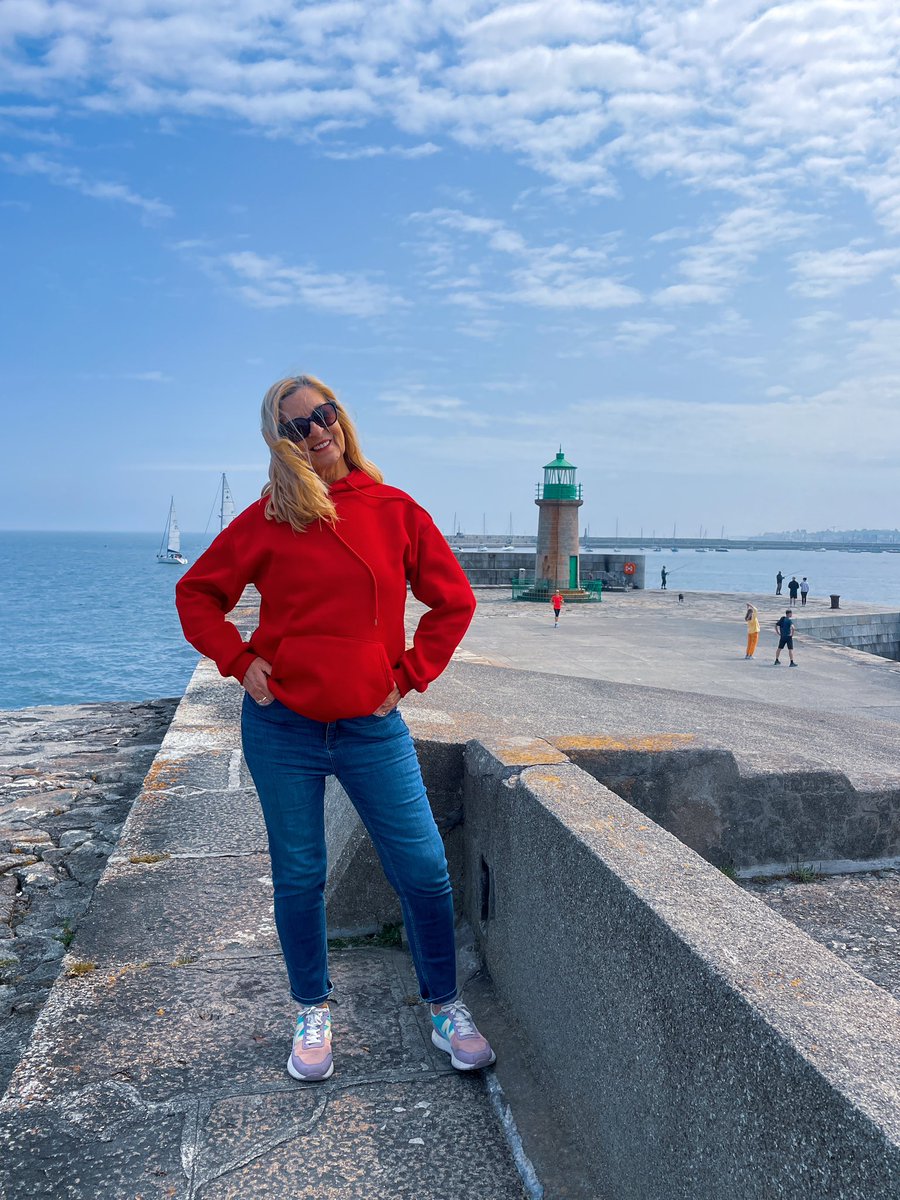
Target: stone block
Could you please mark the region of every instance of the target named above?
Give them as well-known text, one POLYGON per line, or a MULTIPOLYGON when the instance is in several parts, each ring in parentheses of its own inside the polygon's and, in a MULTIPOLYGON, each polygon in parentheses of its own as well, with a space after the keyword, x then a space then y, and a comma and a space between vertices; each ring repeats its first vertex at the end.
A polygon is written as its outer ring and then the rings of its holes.
POLYGON ((499 995, 519 1022, 544 1075, 563 1092, 599 1180, 615 1200, 717 1200, 725 1194, 756 1200, 791 1195, 833 1200, 892 1197, 900 1186, 900 1099, 893 1081, 900 1076, 900 1004, 761 905, 753 905, 731 882, 673 837, 574 766, 535 766, 511 779, 505 763, 474 744, 467 749, 466 804, 467 910, 499 995), (553 995, 555 1037, 547 1040, 543 1010, 530 1002, 533 995, 553 995))

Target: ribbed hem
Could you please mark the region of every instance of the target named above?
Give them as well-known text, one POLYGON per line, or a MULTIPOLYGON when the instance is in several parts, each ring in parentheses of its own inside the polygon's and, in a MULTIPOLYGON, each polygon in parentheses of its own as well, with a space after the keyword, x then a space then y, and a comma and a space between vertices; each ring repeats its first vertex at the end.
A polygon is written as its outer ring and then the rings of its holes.
POLYGON ((402 661, 394 668, 393 673, 394 681, 402 697, 406 696, 409 692, 415 689, 415 684, 411 679, 402 661))
POLYGON ((223 666, 219 666, 220 674, 226 677, 232 676, 242 683, 247 670, 251 664, 258 656, 250 647, 245 645, 241 652, 233 659, 223 666))

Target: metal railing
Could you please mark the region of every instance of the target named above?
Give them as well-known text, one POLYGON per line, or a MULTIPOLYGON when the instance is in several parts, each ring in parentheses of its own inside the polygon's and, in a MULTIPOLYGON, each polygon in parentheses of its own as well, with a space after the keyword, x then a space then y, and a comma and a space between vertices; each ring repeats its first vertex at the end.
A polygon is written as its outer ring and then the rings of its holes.
MULTIPOLYGON (((549 603, 550 598, 557 588, 564 593, 568 590, 568 581, 553 581, 526 576, 527 577, 511 578, 512 599, 543 603, 549 603)), ((584 581, 582 586, 587 596, 569 598, 567 602, 583 603, 588 602, 602 602, 603 581, 599 580, 584 581)))
POLYGON ((582 484, 573 485, 563 484, 536 484, 536 500, 582 500, 582 484))

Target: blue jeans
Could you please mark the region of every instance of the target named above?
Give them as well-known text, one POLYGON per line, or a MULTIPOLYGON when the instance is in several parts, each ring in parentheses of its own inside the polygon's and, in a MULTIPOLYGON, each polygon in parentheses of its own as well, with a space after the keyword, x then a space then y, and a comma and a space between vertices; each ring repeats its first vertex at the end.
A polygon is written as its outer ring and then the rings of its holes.
POLYGON ((275 920, 295 1002, 304 1006, 324 1001, 333 989, 328 974, 325 908, 326 854, 324 819, 325 776, 336 775, 369 832, 390 884, 398 894, 422 998, 440 1004, 457 995, 453 901, 444 848, 431 811, 412 739, 400 712, 325 723, 302 717, 276 700, 262 707, 245 693, 242 714, 243 752, 261 803, 267 829, 274 887, 275 920))

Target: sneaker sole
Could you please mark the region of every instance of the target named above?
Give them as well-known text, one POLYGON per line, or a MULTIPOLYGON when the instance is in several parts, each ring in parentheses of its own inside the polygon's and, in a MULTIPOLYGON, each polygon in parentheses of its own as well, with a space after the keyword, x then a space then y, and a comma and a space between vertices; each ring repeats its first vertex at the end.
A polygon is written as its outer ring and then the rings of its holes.
POLYGON ((324 1081, 330 1077, 334 1071, 334 1062, 332 1061, 329 1066, 327 1071, 322 1074, 316 1075, 304 1075, 297 1070, 293 1063, 293 1056, 291 1053, 287 1062, 287 1070, 291 1077, 299 1081, 314 1082, 324 1081))
POLYGON ((455 1069, 462 1071, 478 1070, 493 1065, 496 1061, 496 1054, 491 1050, 491 1058, 483 1063, 477 1064, 466 1063, 456 1058, 450 1042, 439 1034, 436 1029, 432 1029, 431 1038, 433 1044, 441 1050, 450 1055, 451 1063, 455 1069))

